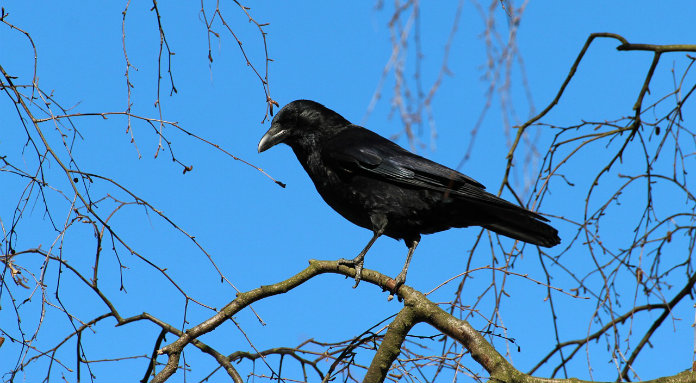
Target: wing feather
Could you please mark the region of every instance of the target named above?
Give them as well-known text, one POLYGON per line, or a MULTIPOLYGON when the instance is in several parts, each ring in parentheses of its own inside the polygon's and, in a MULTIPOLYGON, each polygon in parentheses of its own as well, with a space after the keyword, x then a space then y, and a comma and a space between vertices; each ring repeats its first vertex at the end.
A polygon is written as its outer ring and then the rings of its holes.
MULTIPOLYGON (((335 168, 350 174, 360 174, 411 187, 430 189, 447 193, 453 198, 461 198, 519 212, 520 207, 485 191, 483 185, 468 176, 449 168, 407 151, 398 145, 366 129, 353 125, 336 134, 323 148, 322 157, 335 168)), ((533 212, 524 211, 535 218, 546 221, 546 219, 533 212)))

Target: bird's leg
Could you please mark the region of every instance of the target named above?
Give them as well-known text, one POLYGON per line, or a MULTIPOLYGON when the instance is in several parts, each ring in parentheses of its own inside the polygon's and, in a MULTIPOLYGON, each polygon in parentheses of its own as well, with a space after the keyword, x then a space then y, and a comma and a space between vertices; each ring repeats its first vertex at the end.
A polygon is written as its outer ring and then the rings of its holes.
POLYGON ((414 252, 419 242, 420 238, 419 236, 418 239, 405 240, 409 248, 406 260, 401 272, 397 276, 395 279, 395 285, 394 292, 396 292, 401 285, 405 283, 407 273, 408 269, 410 263, 414 252))
POLYGON ((361 279, 361 275, 363 267, 365 255, 373 244, 382 234, 384 230, 376 231, 371 239, 365 247, 355 258, 351 260, 343 258, 338 260, 339 264, 344 265, 355 268, 356 272, 355 279, 355 284, 353 288, 357 287, 361 279))

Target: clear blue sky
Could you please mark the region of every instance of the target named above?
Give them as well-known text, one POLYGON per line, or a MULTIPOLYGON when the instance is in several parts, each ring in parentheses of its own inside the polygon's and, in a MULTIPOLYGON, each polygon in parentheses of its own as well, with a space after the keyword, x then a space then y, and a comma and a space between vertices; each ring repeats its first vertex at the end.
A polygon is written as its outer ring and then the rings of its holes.
MULTIPOLYGON (((325 205, 288 147, 280 146, 259 155, 255 148, 270 123, 261 123, 265 110, 264 95, 258 79, 244 63, 235 40, 217 23, 222 39, 212 38, 213 65, 208 64, 207 38, 198 3, 159 3, 162 21, 172 52, 172 71, 178 93, 170 97, 165 60, 161 96, 163 118, 215 143, 287 184, 284 190, 257 171, 173 129, 166 129, 177 159, 194 169, 184 175, 167 150, 154 159, 158 139, 149 125, 133 121, 134 147, 124 117, 83 117, 75 121, 82 137, 73 153, 85 171, 109 176, 158 208, 201 243, 233 284, 242 291, 288 278, 305 267, 309 259, 353 258, 372 234, 349 223, 325 205)), ((403 131, 398 117, 389 113, 394 76, 387 77, 381 98, 366 120, 366 111, 391 53, 388 26, 392 3, 377 11, 371 3, 261 1, 251 5, 251 15, 267 25, 271 96, 282 105, 299 98, 313 99, 383 135, 392 136, 403 131)), ((10 22, 30 33, 38 51, 38 83, 72 112, 123 111, 127 106, 121 23, 124 2, 29 2, 12 0, 1 2, 10 22)), ((636 43, 694 43, 694 1, 564 2, 530 1, 523 15, 518 39, 536 112, 544 108, 555 94, 589 33, 615 32, 636 43)), ((354 336, 400 309, 401 305, 365 282, 353 291, 352 281, 326 274, 286 294, 253 305, 267 325, 261 327, 248 309, 236 318, 257 349, 296 345, 308 337, 333 342, 354 336)), ((453 75, 446 77, 432 104, 437 137, 426 122, 418 138, 426 145, 416 149, 421 155, 455 168, 467 150, 470 132, 484 106, 488 83, 484 78, 486 60, 482 19, 473 5, 466 1, 448 65, 453 75)), ((629 114, 652 56, 648 53, 615 51, 616 40, 596 41, 560 104, 543 122, 568 125, 584 120, 613 120, 629 114)), ((208 259, 185 237, 175 232, 157 216, 130 205, 110 221, 137 250, 164 268, 194 297, 218 309, 234 298, 234 290, 219 281, 208 259)), ((501 311, 508 335, 522 348, 519 354, 512 345, 511 358, 516 367, 525 372, 555 344, 543 287, 511 277, 501 311)), ((119 273, 104 272, 99 281, 128 316, 147 311, 181 328, 184 299, 160 274, 119 248, 126 292, 119 292, 119 273)), ((126 41, 131 68, 133 113, 155 118, 158 26, 150 2, 131 2, 126 23, 126 41)), ((470 228, 425 236, 414 256, 407 283, 422 292, 465 270, 468 250, 479 229, 470 228)), ((638 371, 643 379, 674 374, 691 366, 693 344, 693 309, 685 301, 651 342, 657 352, 638 358, 638 371)), ((469 160, 459 169, 496 192, 501 182, 510 136, 505 133, 500 103, 494 98, 469 160)), ((105 359, 125 354, 149 355, 159 330, 145 322, 115 329, 108 319, 83 338, 88 358, 105 359)), ((456 5, 422 5, 423 78, 427 90, 437 76, 456 5)), ((0 64, 21 83, 30 82, 34 55, 24 35, 0 24, 0 64)), ((598 327, 588 328, 595 301, 580 301, 560 294, 554 297, 567 326, 559 329, 562 340, 579 338, 598 327)), ((0 154, 21 164, 25 134, 7 97, 0 102, 0 154)), ((39 202, 32 201, 15 248, 49 247, 56 233, 51 230, 39 202)), ((367 255, 365 267, 396 276, 407 252, 404 244, 384 237, 367 255)), ((262 69, 263 52, 257 30, 233 4, 223 4, 226 20, 238 34, 255 65, 262 69)), ((87 273, 94 257, 94 242, 89 227, 78 225, 64 241, 64 255, 87 273)), ((106 308, 73 278, 63 277, 61 299, 75 314, 106 313, 106 308)), ((147 359, 91 364, 97 381, 141 379, 147 359)), ((67 334, 65 315, 49 307, 35 346, 43 350, 67 334)), ((7 226, 25 183, 0 172, 0 217, 7 226)), ((580 219, 582 193, 548 195, 540 211, 580 219)), ((251 349, 238 329, 230 323, 201 339, 227 352, 251 349)), ((519 124, 530 116, 518 69, 514 70, 511 96, 519 124)), ((617 377, 607 353, 599 350, 589 355, 596 380, 613 380, 617 377)), ((192 348, 185 355, 195 370, 187 377, 197 382, 214 368, 214 360, 192 348)), ((1 296, 0 328, 16 335, 16 318, 7 291, 1 296)), ((534 249, 528 247, 529 255, 518 260, 514 270, 543 280, 534 249)), ((663 58, 654 85, 670 84, 669 66, 684 67, 682 53, 663 58)), ((0 349, 0 366, 3 373, 17 363, 17 346, 6 342, 0 349)), ((31 332, 39 318, 37 294, 22 318, 24 328, 31 332)), ((569 366, 569 375, 589 379, 585 355, 569 366)), ((26 382, 44 377, 46 364, 36 363, 26 370, 26 382)), ((189 306, 188 321, 194 325, 212 314, 207 310, 189 306)), ((56 366, 51 380, 76 381, 74 374, 56 366)), ((57 355, 74 367, 73 340, 57 355)), ((102 270, 119 270, 111 252, 100 261, 102 270)), ((455 286, 448 286, 432 296, 433 301, 448 301, 455 286)), ((589 258, 578 252, 568 264, 587 268, 589 258)), ((577 286, 560 274, 553 285, 566 290, 577 286)), ((526 178, 539 171, 533 168, 531 174, 518 173, 515 184, 523 194, 526 178)), ((505 14, 497 9, 498 33, 507 35, 505 14)), ((36 271, 43 260, 29 257, 20 264, 36 271)), ((47 285, 55 284, 57 271, 54 265, 47 270, 47 285)), ((96 181, 90 192, 100 196, 110 190, 96 181)), ((471 267, 490 265, 491 258, 481 255, 471 267)), ((628 304, 637 288, 624 280, 628 304)), ((554 219, 562 238, 572 227, 554 219)), ((581 154, 589 159, 603 154, 598 147, 581 154)), ((63 224, 68 210, 58 210, 56 220, 63 224)), ((413 333, 432 334, 431 329, 419 325, 413 333)), ((64 182, 57 173, 48 177, 48 182, 64 182)), ((55 193, 48 199, 58 204, 65 200, 55 193)), ((256 363, 256 373, 269 373, 261 363, 256 363)), ((472 303, 480 293, 472 282, 472 303)), ((482 287, 490 274, 479 274, 482 287)), ((184 381, 181 371, 171 381, 184 381)), ((56 141, 56 131, 44 126, 56 141)), ((397 142, 409 148, 403 135, 397 142)), ((481 310, 491 310, 490 300, 481 310)))

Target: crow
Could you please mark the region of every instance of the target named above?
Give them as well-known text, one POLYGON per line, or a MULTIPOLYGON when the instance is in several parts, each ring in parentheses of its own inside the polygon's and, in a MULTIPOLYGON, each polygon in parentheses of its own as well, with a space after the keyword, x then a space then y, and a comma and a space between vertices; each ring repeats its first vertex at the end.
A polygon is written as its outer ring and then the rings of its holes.
POLYGON ((359 254, 353 260, 341 258, 339 263, 355 268, 355 288, 359 283, 366 253, 382 234, 397 240, 403 239, 408 249, 406 261, 402 270, 395 279, 395 291, 404 283, 412 255, 423 234, 429 234, 453 228, 479 226, 511 238, 540 246, 551 247, 560 243, 557 230, 542 221, 549 221, 538 214, 484 191, 484 186, 466 175, 410 152, 393 142, 369 130, 353 124, 334 111, 316 102, 308 100, 296 100, 284 106, 273 119, 270 128, 257 144, 259 153, 281 143, 290 146, 324 201, 342 216, 354 224, 373 231, 373 236, 359 254))

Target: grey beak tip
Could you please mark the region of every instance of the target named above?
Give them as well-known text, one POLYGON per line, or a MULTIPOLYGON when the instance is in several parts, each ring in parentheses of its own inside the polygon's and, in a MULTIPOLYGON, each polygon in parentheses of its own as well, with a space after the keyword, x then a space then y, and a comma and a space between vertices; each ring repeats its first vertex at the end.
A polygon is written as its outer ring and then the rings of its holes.
POLYGON ((274 146, 280 142, 282 142, 283 138, 287 132, 279 129, 275 129, 272 127, 261 139, 257 147, 258 153, 260 153, 274 146))
POLYGON ((258 153, 260 153, 268 149, 269 147, 268 143, 269 139, 268 136, 264 136, 259 143, 257 149, 258 153))

